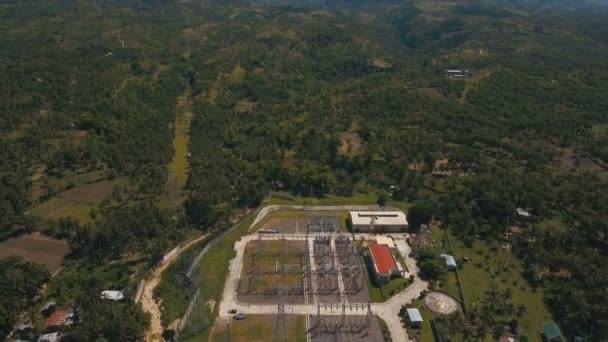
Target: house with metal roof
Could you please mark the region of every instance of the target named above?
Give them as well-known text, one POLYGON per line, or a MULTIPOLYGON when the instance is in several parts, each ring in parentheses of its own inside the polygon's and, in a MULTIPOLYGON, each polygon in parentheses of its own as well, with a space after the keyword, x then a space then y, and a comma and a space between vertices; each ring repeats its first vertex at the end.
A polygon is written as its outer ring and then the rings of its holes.
POLYGON ((449 271, 455 271, 457 267, 457 264, 454 257, 452 255, 442 254, 441 253, 441 257, 445 260, 446 264, 447 267, 449 271))
POLYGON ((101 296, 102 299, 106 299, 114 301, 119 301, 125 298, 123 291, 111 290, 103 290, 101 296))
POLYGON ((60 341, 61 337, 61 335, 57 332, 53 332, 55 333, 50 333, 44 334, 40 336, 39 337, 37 341, 40 342, 56 342, 60 341))
POLYGON ((563 336, 558 326, 555 322, 551 321, 544 323, 542 327, 542 332, 543 340, 546 342, 566 342, 566 340, 563 336))
POLYGON ((422 323, 423 323, 423 319, 420 312, 417 308, 408 308, 407 310, 408 322, 412 327, 417 328, 421 327, 422 323))

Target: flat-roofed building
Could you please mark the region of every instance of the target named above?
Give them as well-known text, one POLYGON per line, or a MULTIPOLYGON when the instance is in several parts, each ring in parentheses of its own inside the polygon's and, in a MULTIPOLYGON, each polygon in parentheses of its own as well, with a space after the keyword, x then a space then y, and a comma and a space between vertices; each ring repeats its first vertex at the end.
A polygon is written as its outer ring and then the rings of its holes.
POLYGON ((350 221, 353 232, 369 232, 372 226, 375 233, 394 232, 401 232, 408 228, 408 223, 405 213, 398 211, 350 211, 350 221))
POLYGON ((421 327, 422 323, 423 323, 423 319, 420 312, 417 308, 408 308, 407 311, 408 321, 411 326, 417 328, 421 327))
POLYGON ((376 243, 378 244, 382 244, 386 245, 390 248, 395 248, 395 244, 393 239, 392 238, 388 236, 378 235, 379 236, 375 236, 376 243))
POLYGON ((390 281, 391 276, 395 275, 396 276, 400 275, 400 271, 398 266, 394 258, 390 249, 387 245, 379 244, 369 245, 369 253, 372 264, 373 262, 374 274, 375 277, 378 282, 386 282, 390 281))

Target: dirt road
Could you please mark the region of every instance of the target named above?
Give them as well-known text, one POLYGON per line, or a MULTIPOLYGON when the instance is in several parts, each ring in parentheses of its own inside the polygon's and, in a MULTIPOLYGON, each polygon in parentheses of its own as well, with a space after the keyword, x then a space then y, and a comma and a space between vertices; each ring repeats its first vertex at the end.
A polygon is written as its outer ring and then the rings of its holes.
POLYGON ((151 342, 164 341, 162 335, 164 328, 161 322, 161 312, 159 303, 157 303, 154 297, 154 290, 160 282, 162 274, 181 254, 193 245, 202 240, 207 236, 205 234, 183 244, 178 252, 174 254, 154 269, 152 271, 146 279, 145 282, 141 300, 142 307, 144 311, 150 313, 150 325, 146 334, 146 341, 151 342))

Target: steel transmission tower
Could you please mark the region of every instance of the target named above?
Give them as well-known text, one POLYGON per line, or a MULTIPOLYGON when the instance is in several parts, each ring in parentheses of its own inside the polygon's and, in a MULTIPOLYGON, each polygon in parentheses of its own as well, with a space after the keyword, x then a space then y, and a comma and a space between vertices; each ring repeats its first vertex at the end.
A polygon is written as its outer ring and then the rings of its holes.
POLYGON ((280 287, 278 291, 278 308, 277 315, 275 323, 273 342, 287 342, 288 340, 286 325, 285 312, 284 304, 283 299, 283 287, 280 287))

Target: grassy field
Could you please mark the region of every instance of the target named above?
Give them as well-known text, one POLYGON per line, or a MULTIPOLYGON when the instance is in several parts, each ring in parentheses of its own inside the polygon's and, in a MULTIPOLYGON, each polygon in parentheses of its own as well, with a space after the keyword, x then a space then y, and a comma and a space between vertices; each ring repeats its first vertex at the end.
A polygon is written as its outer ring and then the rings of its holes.
POLYGON ((236 65, 231 74, 230 80, 233 82, 239 82, 243 80, 245 78, 246 74, 246 69, 245 69, 240 65, 236 65))
POLYGON ((177 98, 179 111, 174 121, 173 158, 169 166, 169 173, 166 185, 166 198, 161 201, 163 206, 177 205, 183 201, 182 191, 187 181, 189 166, 189 161, 188 152, 190 137, 189 133, 193 115, 192 106, 189 95, 187 93, 177 98))
MULTIPOLYGON (((500 246, 489 246, 482 242, 476 242, 470 249, 461 242, 452 237, 452 244, 453 254, 459 263, 464 255, 472 260, 465 264, 459 270, 466 306, 470 308, 480 303, 487 289, 496 289, 502 291, 508 288, 512 290, 514 305, 526 305, 527 311, 520 322, 526 336, 532 341, 541 341, 539 333, 541 325, 552 318, 544 304, 542 290, 531 288, 523 277, 523 268, 513 254, 500 246)), ((457 298, 460 298, 457 281, 454 273, 450 273, 446 282, 442 285, 441 289, 457 298)))
POLYGON ((245 219, 241 221, 236 229, 219 241, 216 245, 212 247, 201 261, 199 265, 200 289, 200 304, 197 309, 198 313, 193 313, 190 323, 191 328, 185 329, 180 337, 181 341, 207 341, 209 336, 211 327, 213 326, 219 305, 215 305, 211 313, 207 312, 210 307, 206 304, 211 301, 217 303, 220 301, 228 272, 229 261, 235 256, 235 252, 233 248, 234 243, 242 236, 246 234, 248 229, 255 217, 255 212, 248 215, 245 219))
MULTIPOLYGON (((244 320, 238 321, 234 320, 230 322, 230 341, 238 342, 259 341, 272 341, 274 332, 275 315, 250 315, 244 320)), ((286 318, 286 326, 288 337, 288 341, 303 342, 307 341, 306 334, 306 320, 305 316, 292 316, 288 315, 286 318)), ((213 332, 209 341, 227 341, 228 331, 227 326, 223 325, 214 327, 213 332)))
MULTIPOLYGON (((345 197, 333 195, 327 195, 323 197, 308 197, 294 196, 285 192, 272 192, 268 204, 287 205, 307 205, 312 206, 335 205, 376 205, 378 198, 378 193, 375 191, 371 191, 367 193, 358 193, 350 197, 345 197)), ((397 201, 389 201, 386 205, 405 210, 412 206, 412 203, 397 201)))
POLYGON ((99 182, 107 178, 107 170, 98 170, 84 173, 66 172, 59 178, 53 177, 46 175, 44 166, 40 166, 35 170, 31 179, 32 183, 32 195, 34 199, 38 199, 42 195, 46 194, 48 190, 59 192, 67 190, 72 187, 77 187, 93 183, 99 182))

